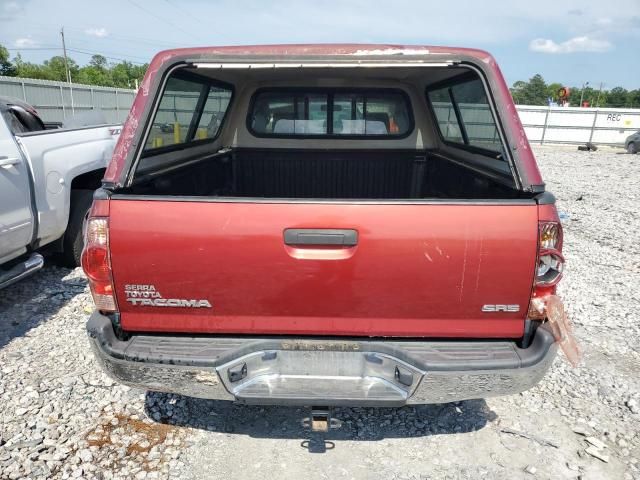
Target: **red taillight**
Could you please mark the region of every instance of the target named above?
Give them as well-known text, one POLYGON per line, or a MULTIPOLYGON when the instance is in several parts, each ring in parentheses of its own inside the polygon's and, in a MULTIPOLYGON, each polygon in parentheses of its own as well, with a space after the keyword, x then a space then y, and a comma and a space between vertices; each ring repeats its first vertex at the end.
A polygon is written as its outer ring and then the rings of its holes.
POLYGON ((105 205, 95 205, 100 201, 96 201, 85 224, 84 239, 85 243, 82 255, 82 267, 89 280, 90 287, 95 305, 98 310, 106 312, 116 312, 117 308, 114 294, 109 252, 109 240, 108 217, 94 216, 94 214, 104 213, 105 205))
POLYGON ((563 274, 565 260, 562 254, 562 244, 563 240, 562 227, 559 221, 539 221, 539 233, 538 250, 534 285, 531 302, 529 310, 529 318, 543 318, 545 315, 545 297, 556 294, 556 286, 561 279, 563 274))

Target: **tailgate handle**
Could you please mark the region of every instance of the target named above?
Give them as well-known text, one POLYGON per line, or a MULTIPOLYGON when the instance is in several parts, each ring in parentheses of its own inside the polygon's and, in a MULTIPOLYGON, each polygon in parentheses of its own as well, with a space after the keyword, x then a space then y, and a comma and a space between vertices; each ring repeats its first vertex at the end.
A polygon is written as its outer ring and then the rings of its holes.
POLYGON ((358 231, 351 229, 286 229, 284 232, 284 241, 286 245, 299 246, 355 246, 358 242, 358 231))

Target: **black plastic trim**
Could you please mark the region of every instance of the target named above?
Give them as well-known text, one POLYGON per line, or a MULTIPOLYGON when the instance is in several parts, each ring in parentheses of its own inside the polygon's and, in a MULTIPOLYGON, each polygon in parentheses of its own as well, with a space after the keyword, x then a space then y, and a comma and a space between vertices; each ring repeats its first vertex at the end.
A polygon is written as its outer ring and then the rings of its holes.
POLYGON ((530 198, 500 199, 459 199, 441 198, 419 199, 342 199, 306 198, 302 199, 290 198, 266 198, 244 197, 212 197, 208 196, 202 197, 197 196, 147 195, 121 194, 115 193, 110 198, 114 200, 157 201, 191 202, 210 203, 236 203, 259 204, 342 204, 353 205, 364 204, 387 205, 415 204, 428 205, 535 205, 535 200, 530 198))
POLYGON ((477 73, 472 70, 466 69, 469 70, 455 76, 427 85, 426 88, 427 91, 436 90, 461 84, 478 78, 477 73))
POLYGON ((201 120, 202 116, 204 112, 204 106, 208 98, 211 88, 211 86, 206 84, 202 84, 201 91, 195 107, 195 114, 192 118, 185 139, 185 144, 193 141, 197 128, 201 120))
MULTIPOLYGON (((476 147, 470 144, 469 137, 466 126, 461 113, 457 100, 456 100, 451 87, 450 86, 447 90, 451 104, 453 108, 463 141, 463 145, 467 147, 476 148, 476 147)), ((438 122, 436 121, 438 130, 441 132, 441 130, 438 122)), ((430 104, 431 102, 430 98, 429 100, 430 104)), ((446 139, 445 142, 449 142, 446 139)), ((455 141, 450 143, 456 143, 455 141)), ((444 135, 442 138, 444 139, 444 135)))
POLYGON ((94 201, 97 200, 108 200, 110 199, 112 194, 110 190, 108 190, 103 184, 103 187, 99 188, 94 191, 93 197, 94 201))
POLYGON ((545 191, 533 197, 538 205, 555 205, 556 201, 556 198, 551 192, 545 191))
POLYGON ((284 232, 284 243, 288 245, 304 245, 308 246, 313 245, 319 245, 354 246, 358 244, 358 231, 351 229, 286 229, 284 232))

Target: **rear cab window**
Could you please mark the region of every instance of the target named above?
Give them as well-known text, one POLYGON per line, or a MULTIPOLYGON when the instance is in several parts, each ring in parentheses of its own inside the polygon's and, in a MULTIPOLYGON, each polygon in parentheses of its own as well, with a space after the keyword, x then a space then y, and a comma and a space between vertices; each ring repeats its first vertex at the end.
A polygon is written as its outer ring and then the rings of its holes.
POLYGON ((328 137, 356 137, 401 138, 411 133, 414 127, 411 108, 408 97, 401 91, 390 89, 370 91, 360 90, 259 90, 253 97, 247 120, 249 130, 257 137, 295 137, 299 136, 328 137))

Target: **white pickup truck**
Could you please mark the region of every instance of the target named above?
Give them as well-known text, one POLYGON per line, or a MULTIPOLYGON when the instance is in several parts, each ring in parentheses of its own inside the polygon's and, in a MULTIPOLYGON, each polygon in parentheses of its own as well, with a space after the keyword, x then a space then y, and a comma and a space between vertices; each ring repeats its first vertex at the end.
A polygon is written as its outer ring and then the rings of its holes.
POLYGON ((93 191, 98 188, 120 132, 120 125, 104 125, 71 129, 44 130, 44 125, 32 108, 22 102, 0 97, 0 289, 38 270, 44 263, 43 256, 36 252, 46 246, 50 251, 62 253, 63 262, 69 266, 78 266, 83 243, 82 226, 84 217, 91 204, 93 191))

